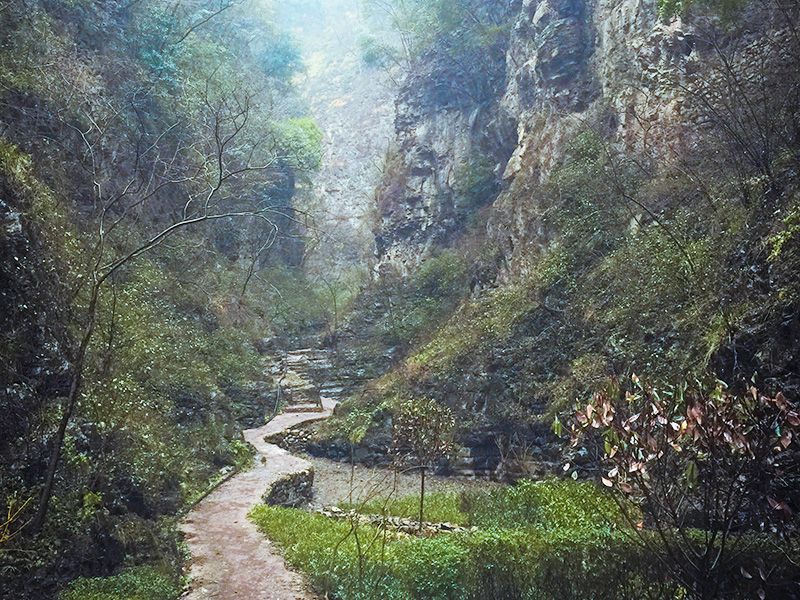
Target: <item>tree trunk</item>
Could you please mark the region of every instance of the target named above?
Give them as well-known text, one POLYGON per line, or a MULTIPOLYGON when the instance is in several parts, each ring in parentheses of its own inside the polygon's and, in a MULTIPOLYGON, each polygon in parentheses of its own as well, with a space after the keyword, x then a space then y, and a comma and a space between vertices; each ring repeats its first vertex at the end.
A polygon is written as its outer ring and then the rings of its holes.
POLYGON ((77 371, 73 377, 66 403, 55 437, 53 448, 48 463, 45 482, 35 516, 31 524, 34 534, 40 532, 44 524, 52 495, 55 475, 60 461, 65 434, 76 405, 82 377, 81 373, 82 367, 76 365, 77 371))
POLYGON ((421 488, 419 508, 419 531, 421 532, 423 527, 424 515, 424 503, 425 489, 426 467, 422 466, 421 469, 421 488))
POLYGON ((97 304, 102 281, 93 288, 88 310, 88 322, 75 359, 74 369, 75 369, 63 413, 55 437, 49 460, 43 489, 40 498, 36 514, 31 523, 33 533, 39 533, 44 525, 53 491, 55 476, 61 457, 66 431, 70 422, 80 394, 87 351, 95 328, 97 304))

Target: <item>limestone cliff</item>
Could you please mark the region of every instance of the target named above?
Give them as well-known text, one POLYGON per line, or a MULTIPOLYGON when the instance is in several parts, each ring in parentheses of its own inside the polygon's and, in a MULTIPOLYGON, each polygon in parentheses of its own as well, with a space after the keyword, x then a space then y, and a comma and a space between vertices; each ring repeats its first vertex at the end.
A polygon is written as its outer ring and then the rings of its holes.
POLYGON ((797 265, 798 147, 798 10, 796 3, 728 2, 729 12, 720 12, 721 4, 699 0, 686 9, 669 12, 670 3, 657 0, 527 0, 515 5, 510 27, 480 95, 464 93, 463 72, 436 46, 417 61, 398 96, 395 140, 378 196, 379 225, 376 233, 380 281, 419 279, 427 259, 450 252, 468 264, 463 301, 447 320, 422 324, 397 369, 379 383, 380 398, 428 395, 448 404, 468 418, 466 445, 487 448, 498 435, 521 435, 542 448, 553 416, 609 378, 624 378, 635 372, 662 382, 694 377, 720 377, 735 384, 748 380, 793 394, 799 389, 798 284, 791 272, 797 265))
POLYGON ((489 154, 506 191, 486 200, 495 204, 489 227, 499 236, 502 229, 509 235, 508 250, 529 238, 541 242, 546 236, 536 228, 536 213, 542 209, 532 197, 514 191, 541 180, 564 154, 567 139, 588 121, 596 123, 600 115, 613 138, 631 148, 662 147, 665 151, 685 142, 682 126, 697 117, 688 112, 677 79, 701 59, 689 26, 677 19, 667 23, 658 18, 657 0, 594 1, 566 0, 524 0, 507 41, 507 52, 495 65, 505 73, 493 88, 495 95, 478 101, 460 91, 465 84, 435 50, 429 53, 411 73, 397 100, 395 143, 379 199, 380 227, 377 235, 380 266, 406 272, 434 247, 448 244, 471 210, 458 211, 454 179, 459 166, 468 162, 473 152, 489 154))

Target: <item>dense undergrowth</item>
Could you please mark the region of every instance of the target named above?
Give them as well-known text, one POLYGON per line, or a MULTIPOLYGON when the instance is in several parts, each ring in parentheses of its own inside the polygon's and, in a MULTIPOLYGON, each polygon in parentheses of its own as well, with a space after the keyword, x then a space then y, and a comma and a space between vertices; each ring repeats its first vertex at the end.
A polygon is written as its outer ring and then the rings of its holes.
POLYGON ((77 580, 69 586, 68 590, 59 596, 59 600, 173 600, 179 596, 180 588, 176 585, 172 574, 166 575, 150 567, 140 567, 127 570, 113 577, 77 580))

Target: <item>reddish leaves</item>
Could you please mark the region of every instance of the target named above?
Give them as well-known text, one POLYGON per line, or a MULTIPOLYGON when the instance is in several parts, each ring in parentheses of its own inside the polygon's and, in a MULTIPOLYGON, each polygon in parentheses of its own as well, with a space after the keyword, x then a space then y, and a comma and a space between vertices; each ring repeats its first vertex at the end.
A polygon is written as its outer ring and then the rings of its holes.
MULTIPOLYGON (((770 398, 752 387, 745 397, 731 393, 721 382, 709 393, 690 391, 684 387, 661 392, 644 386, 639 378, 633 376, 633 390, 623 392, 616 385, 596 394, 586 406, 576 411, 572 424, 573 446, 577 446, 588 432, 595 432, 603 437, 602 459, 609 468, 601 479, 602 484, 630 495, 641 493, 651 476, 651 470, 656 464, 662 474, 665 461, 673 464, 675 473, 687 488, 693 487, 708 468, 724 469, 739 461, 774 463, 778 455, 787 451, 797 442, 800 431, 800 412, 781 392, 770 398)), ((785 502, 769 499, 775 511, 788 515, 792 511, 785 502)), ((743 480, 749 476, 758 477, 759 473, 750 474, 745 468, 738 477, 743 480)))

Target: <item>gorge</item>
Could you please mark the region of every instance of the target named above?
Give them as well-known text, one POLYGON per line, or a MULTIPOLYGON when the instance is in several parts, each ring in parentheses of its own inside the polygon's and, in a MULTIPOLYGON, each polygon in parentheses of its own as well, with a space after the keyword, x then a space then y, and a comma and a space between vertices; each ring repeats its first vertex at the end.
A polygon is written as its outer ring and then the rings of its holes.
POLYGON ((800 2, 783 0, 0 0, 0 594, 0 598, 148 600, 191 598, 670 599, 799 598, 800 322, 800 2))

